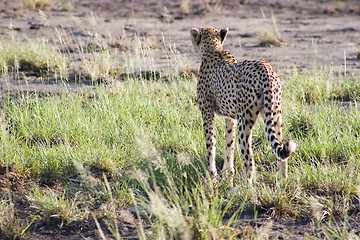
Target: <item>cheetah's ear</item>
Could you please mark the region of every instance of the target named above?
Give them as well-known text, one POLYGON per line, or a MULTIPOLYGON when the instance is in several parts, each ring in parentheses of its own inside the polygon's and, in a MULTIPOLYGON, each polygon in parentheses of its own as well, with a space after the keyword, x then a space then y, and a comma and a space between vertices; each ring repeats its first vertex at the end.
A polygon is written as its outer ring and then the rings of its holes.
POLYGON ((221 43, 223 43, 228 33, 228 28, 223 28, 225 29, 221 29, 219 35, 220 35, 220 39, 221 43))
POLYGON ((200 44, 201 35, 199 30, 195 28, 192 28, 190 31, 190 32, 192 39, 193 43, 197 45, 200 44))

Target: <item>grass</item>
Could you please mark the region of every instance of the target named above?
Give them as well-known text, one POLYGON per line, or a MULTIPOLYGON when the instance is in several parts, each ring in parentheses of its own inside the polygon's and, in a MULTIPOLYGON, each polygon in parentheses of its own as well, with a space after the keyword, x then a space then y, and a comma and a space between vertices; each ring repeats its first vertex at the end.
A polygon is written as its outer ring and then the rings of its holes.
MULTIPOLYGON (((286 41, 280 33, 277 26, 277 20, 271 9, 271 17, 272 27, 268 24, 267 24, 259 29, 256 34, 257 36, 260 40, 259 46, 262 47, 270 47, 272 46, 279 47, 283 45, 286 45, 286 41)), ((261 10, 264 19, 267 19, 263 10, 261 10)))
POLYGON ((21 1, 27 9, 33 10, 36 9, 40 8, 41 9, 47 7, 54 5, 53 4, 51 0, 21 0, 21 1))
POLYGON ((272 46, 279 47, 282 45, 284 45, 285 41, 283 37, 280 35, 279 35, 272 30, 271 30, 270 26, 265 26, 267 27, 262 28, 258 31, 256 35, 260 40, 259 46, 264 47, 268 47, 272 46))
MULTIPOLYGON (((299 147, 294 157, 290 161, 290 183, 282 188, 275 188, 275 158, 264 138, 262 123, 258 122, 254 135, 254 141, 259 141, 254 153, 258 164, 257 183, 253 189, 244 186, 240 179, 236 181, 240 194, 230 194, 225 186, 213 190, 207 176, 200 115, 195 102, 195 81, 181 78, 173 78, 169 83, 129 80, 121 84, 107 86, 101 85, 91 92, 75 93, 44 97, 25 95, 15 101, 8 100, 2 108, 4 118, 1 123, 2 163, 13 167, 18 172, 46 182, 59 180, 77 182, 72 178, 80 173, 78 178, 81 185, 57 194, 49 190, 48 194, 36 190, 27 197, 33 213, 43 218, 58 217, 64 224, 78 218, 88 218, 85 213, 94 207, 87 195, 88 206, 80 206, 77 200, 68 198, 67 194, 81 194, 84 190, 96 192, 91 198, 102 202, 115 201, 118 206, 127 207, 136 204, 140 217, 146 215, 152 230, 143 228, 144 237, 163 238, 182 236, 186 239, 215 237, 229 238, 241 233, 236 232, 235 219, 241 218, 241 213, 255 210, 268 213, 272 218, 312 219, 315 214, 311 208, 314 201, 319 202, 324 216, 317 217, 322 221, 346 216, 349 211, 358 211, 356 206, 350 203, 357 201, 359 181, 358 175, 360 150, 358 140, 360 119, 357 105, 352 102, 345 106, 324 97, 317 103, 304 101, 296 97, 292 99, 287 97, 294 89, 288 88, 285 112, 285 135, 294 138, 299 147), (108 188, 102 188, 102 172, 112 179, 108 188), (224 224, 224 217, 231 219, 224 224), (132 201, 129 192, 135 196, 132 201), (307 128, 298 127, 306 124, 307 128), (99 183, 93 178, 100 178, 99 183)), ((223 136, 219 134, 218 157, 222 160, 224 155, 223 136)), ((223 129, 223 121, 217 117, 217 129, 223 129)), ((297 75, 292 84, 300 91, 297 75)), ((241 168, 242 160, 237 159, 236 165, 241 168)), ((103 217, 107 215, 97 213, 103 217)))
POLYGON ((22 40, 18 38, 15 31, 9 25, 9 35, 10 41, 1 41, 0 52, 0 62, 1 72, 4 74, 15 72, 19 75, 19 72, 32 72, 45 74, 56 74, 61 76, 65 76, 67 72, 67 61, 66 56, 62 55, 55 47, 43 40, 37 39, 28 39, 22 40))
POLYGON ((27 199, 30 205, 29 209, 33 212, 33 214, 46 221, 58 221, 60 228, 65 224, 68 224, 74 221, 78 221, 87 218, 87 212, 85 208, 80 210, 78 209, 77 204, 81 203, 75 199, 65 199, 65 194, 57 194, 49 188, 47 192, 38 191, 40 190, 36 189, 27 197, 27 199))
MULTIPOLYGON (((181 87, 175 82, 170 85, 144 82, 140 84, 134 81, 128 81, 125 85, 121 85, 110 88, 99 87, 96 91, 80 94, 69 94, 65 97, 58 96, 42 99, 35 97, 29 96, 16 102, 10 101, 4 111, 8 122, 12 126, 3 126, 12 128, 13 134, 5 134, 9 141, 17 142, 14 146, 18 145, 24 146, 18 151, 7 149, 18 156, 3 157, 11 162, 10 158, 22 159, 18 169, 24 169, 25 173, 33 175, 48 173, 62 169, 60 175, 69 173, 74 171, 73 160, 86 163, 90 167, 101 169, 114 169, 114 166, 124 167, 125 160, 131 159, 135 162, 139 161, 138 152, 137 141, 148 141, 142 132, 147 128, 147 134, 153 138, 164 151, 182 151, 187 150, 196 154, 198 147, 191 143, 192 130, 184 127, 194 124, 195 119, 177 114, 178 108, 170 108, 179 99, 180 95, 191 89, 185 84, 181 87), (131 148, 124 149, 122 144, 127 144, 131 148), (153 122, 153 118, 159 121, 153 122), (39 171, 39 167, 44 169, 39 171)), ((194 107, 190 113, 199 115, 194 107)), ((196 119, 195 125, 201 125, 200 120, 196 119)), ((196 134, 201 133, 198 128, 196 134)))
MULTIPOLYGON (((325 69, 313 69, 301 74, 294 68, 293 74, 282 76, 284 89, 284 136, 295 140, 299 148, 289 162, 289 180, 275 187, 276 159, 266 140, 262 121, 258 121, 254 129, 254 155, 257 166, 256 183, 249 187, 242 176, 242 160, 236 147, 236 165, 235 190, 230 190, 224 179, 217 188, 213 188, 206 170, 207 164, 201 118, 196 101, 196 79, 179 73, 187 66, 182 54, 171 50, 167 58, 175 74, 167 76, 166 81, 161 78, 146 79, 132 76, 132 71, 143 71, 136 64, 142 61, 153 61, 148 53, 149 43, 139 41, 132 51, 133 55, 121 67, 129 77, 123 82, 116 81, 118 67, 116 56, 96 35, 93 40, 105 48, 88 52, 92 57, 87 73, 93 79, 114 79, 106 84, 95 84, 93 89, 40 96, 34 93, 22 92, 15 98, 6 92, 1 101, 0 137, 1 141, 0 166, 10 166, 11 170, 26 177, 32 183, 23 200, 29 206, 25 221, 21 221, 14 202, 7 200, 6 194, 0 204, 0 236, 4 238, 19 238, 26 235, 40 223, 55 223, 60 228, 80 221, 94 221, 103 239, 109 236, 118 239, 129 237, 144 239, 247 239, 266 238, 277 234, 272 226, 277 222, 305 222, 314 228, 306 230, 305 235, 315 239, 329 238, 333 235, 341 239, 351 237, 358 238, 358 233, 351 230, 350 220, 359 214, 360 158, 360 117, 358 105, 360 93, 360 79, 350 79, 345 76, 336 76, 325 69), (172 59, 184 64, 171 65, 172 59), (125 223, 129 225, 128 231, 121 228, 125 223)), ((20 63, 27 59, 45 74, 62 75, 65 84, 69 77, 65 73, 69 71, 68 53, 63 53, 46 41, 23 40, 16 49, 6 42, 2 44, 1 58, 3 75, 13 74, 19 76, 35 69, 25 70, 20 63)), ((216 123, 218 140, 217 159, 220 164, 225 160, 224 121, 216 116, 216 123)), ((8 182, 7 191, 11 190, 10 184, 14 184, 8 175, 3 175, 8 182)), ((290 229, 285 236, 298 236, 290 229)), ((164 48, 175 49, 169 42, 164 48)))
POLYGON ((15 207, 14 203, 10 200, 3 198, 0 202, 0 235, 2 238, 9 239, 16 239, 24 236, 24 233, 27 229, 26 223, 20 218, 18 218, 15 214, 15 207))

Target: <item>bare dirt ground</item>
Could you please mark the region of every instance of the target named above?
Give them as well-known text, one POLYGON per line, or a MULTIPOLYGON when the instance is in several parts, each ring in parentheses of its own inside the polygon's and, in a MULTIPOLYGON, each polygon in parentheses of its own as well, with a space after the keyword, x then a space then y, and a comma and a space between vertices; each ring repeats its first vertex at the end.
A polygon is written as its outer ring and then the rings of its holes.
MULTIPOLYGON (((185 1, 131 0, 73 0, 71 8, 64 11, 59 7, 61 1, 53 1, 52 5, 41 10, 47 16, 45 21, 37 9, 33 10, 25 8, 22 1, 5 0, 0 2, 0 39, 8 39, 8 28, 11 24, 20 38, 30 37, 46 39, 58 45, 59 41, 54 30, 55 26, 62 34, 77 38, 79 42, 88 43, 95 33, 100 34, 108 44, 121 53, 126 52, 137 36, 146 37, 154 45, 152 54, 154 61, 150 64, 142 63, 141 69, 171 72, 165 52, 161 48, 164 35, 176 45, 176 50, 185 57, 187 66, 194 69, 199 68, 199 60, 192 49, 189 33, 189 28, 209 25, 219 28, 228 27, 230 31, 224 47, 240 60, 248 58, 266 58, 282 74, 290 73, 295 66, 300 71, 316 67, 325 67, 336 74, 346 74, 351 77, 358 77, 360 73, 360 61, 356 55, 360 48, 360 2, 356 0, 331 1, 315 0, 237 0, 210 1, 200 0, 189 1, 188 5, 181 5, 185 1), (281 35, 282 42, 270 44, 257 35, 266 28, 281 35)), ((90 222, 76 223, 59 229, 57 224, 32 227, 27 237, 31 239, 99 239, 95 223, 90 222)), ((61 85, 54 81, 44 82, 35 76, 26 82, 10 79, 2 89, 9 89, 13 91, 24 90, 45 92, 62 90, 61 85)), ((293 239, 303 238, 311 230, 308 223, 296 223, 283 221, 273 224, 271 237, 275 239, 283 234, 293 239)), ((14 174, 10 184, 20 213, 27 217, 26 205, 23 204, 24 195, 31 187, 27 180, 14 174)), ((8 179, 3 171, 0 175, 0 192, 4 193, 9 185, 8 179)), ((90 86, 83 83, 79 84, 69 79, 68 88, 74 90, 90 86)), ((84 60, 75 51, 70 60, 79 64, 84 60)), ((359 217, 351 223, 356 231, 360 232, 359 217)), ((127 55, 118 54, 119 66, 127 55)), ((136 230, 127 228, 129 235, 136 234, 136 230)), ((0 78, 1 86, 6 81, 0 78)))
MULTIPOLYGON (((32 37, 44 39, 59 44, 58 36, 54 28, 64 36, 68 36, 86 44, 98 33, 111 47, 118 50, 117 58, 120 67, 134 43, 136 37, 146 38, 152 49, 152 63, 142 62, 141 70, 159 70, 172 71, 164 48, 163 36, 172 44, 176 44, 176 50, 184 56, 188 68, 198 68, 199 60, 193 52, 189 35, 189 28, 210 25, 219 28, 228 27, 230 31, 224 47, 236 56, 238 60, 250 58, 263 58, 268 60, 280 74, 291 72, 294 66, 300 70, 316 67, 325 67, 336 74, 341 74, 345 73, 349 76, 358 76, 360 72, 360 61, 358 57, 360 50, 360 4, 357 0, 335 1, 284 1, 278 0, 264 1, 247 0, 233 1, 228 0, 206 1, 189 1, 188 5, 181 5, 183 1, 103 0, 72 1, 72 6, 66 11, 62 11, 60 6, 61 0, 53 1, 52 5, 41 10, 44 14, 39 13, 38 9, 30 10, 25 8, 21 1, 4 0, 0 5, 0 39, 8 39, 8 28, 11 24, 19 38, 32 37), (258 34, 268 31, 278 33, 282 42, 272 44, 258 34)), ((38 79, 34 78, 27 82, 25 87, 23 81, 10 81, 11 89, 33 89, 43 91, 52 91, 58 89, 56 83, 49 82, 45 87, 38 79)), ((74 51, 71 55, 71 61, 80 64, 84 57, 74 51)), ((69 88, 77 89, 77 85, 69 81, 69 88)))

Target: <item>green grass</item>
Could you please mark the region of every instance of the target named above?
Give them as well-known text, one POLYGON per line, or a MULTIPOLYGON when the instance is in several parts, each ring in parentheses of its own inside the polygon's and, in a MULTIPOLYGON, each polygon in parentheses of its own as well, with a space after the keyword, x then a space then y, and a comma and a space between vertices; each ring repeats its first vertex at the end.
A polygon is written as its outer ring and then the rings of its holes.
POLYGON ((15 72, 19 73, 19 71, 26 72, 33 72, 47 74, 58 74, 61 76, 66 76, 67 72, 67 57, 59 52, 56 47, 43 40, 37 39, 28 39, 22 40, 17 37, 15 32, 10 25, 9 27, 9 36, 11 41, 6 41, 2 40, 0 46, 0 65, 2 73, 5 74, 9 72, 15 72))
POLYGON ((0 201, 0 235, 2 238, 9 239, 16 239, 24 236, 24 232, 26 231, 29 226, 26 222, 23 221, 23 219, 17 217, 15 213, 15 204, 10 200, 5 197, 3 197, 0 201))
POLYGON ((127 168, 140 161, 139 149, 144 148, 152 141, 156 143, 156 147, 166 151, 186 152, 196 155, 201 147, 201 129, 197 127, 193 129, 188 126, 201 126, 200 117, 192 118, 199 115, 197 109, 193 106, 187 108, 179 106, 180 101, 191 103, 192 96, 189 82, 167 84, 129 81, 124 84, 108 88, 99 86, 96 91, 80 94, 70 94, 41 98, 34 96, 26 96, 16 101, 9 101, 3 109, 6 120, 3 124, 3 138, 8 140, 3 144, 10 144, 3 154, 3 162, 14 163, 21 172, 34 175, 71 174, 74 170, 73 161, 84 163, 91 168, 113 171, 116 167, 127 168), (5 130, 11 128, 11 134, 5 130), (190 113, 183 115, 180 111, 190 113), (191 137, 197 135, 196 139, 191 137), (198 139, 197 143, 192 142, 198 139), (15 163, 11 159, 16 159, 15 163), (151 137, 147 139, 146 135, 151 137))
POLYGON ((327 68, 319 69, 315 68, 311 70, 308 70, 301 74, 294 67, 292 75, 286 76, 286 78, 290 78, 291 84, 287 90, 288 92, 288 99, 305 104, 320 104, 335 101, 358 101, 360 96, 360 87, 358 78, 350 79, 345 76, 335 76, 335 74, 325 69, 327 68))
MULTIPOLYGON (((142 236, 158 239, 179 236, 189 239, 194 238, 205 239, 210 236, 228 238, 242 235, 236 229, 235 220, 241 218, 241 212, 264 211, 274 218, 313 219, 316 214, 311 206, 317 201, 324 216, 317 217, 322 221, 346 217, 348 211, 358 211, 351 201, 358 201, 360 144, 358 138, 360 131, 360 117, 356 101, 344 105, 323 96, 321 102, 308 103, 296 98, 286 98, 295 88, 299 89, 299 78, 309 77, 298 75, 294 78, 286 79, 285 108, 285 136, 293 138, 299 147, 290 161, 290 176, 287 184, 280 188, 275 187, 275 157, 264 138, 263 123, 259 121, 254 131, 255 155, 258 167, 257 180, 253 188, 249 188, 239 179, 235 181, 238 191, 231 195, 225 183, 217 189, 212 188, 207 175, 201 117, 195 101, 195 80, 174 77, 169 83, 153 81, 131 80, 115 85, 100 85, 93 91, 40 97, 25 94, 16 100, 6 100, 2 106, 1 137, 1 163, 12 166, 18 172, 46 182, 58 179, 71 182, 74 186, 62 193, 43 193, 36 189, 28 198, 33 214, 45 218, 60 218, 63 224, 79 218, 88 218, 87 211, 96 211, 98 217, 107 218, 108 214, 96 209, 91 201, 107 202, 112 201, 123 208, 134 205, 139 209, 147 208, 150 230, 143 226, 142 236), (79 190, 92 193, 90 197, 79 196, 89 202, 83 206, 75 198, 67 199, 68 194, 83 194, 79 190), (110 177, 109 188, 92 181, 97 176, 103 181, 102 172, 110 177), (80 188, 73 180, 74 175, 82 184, 80 188), (231 220, 224 223, 225 216, 231 220)), ((224 159, 223 134, 218 134, 218 157, 220 161, 224 159)), ((224 129, 222 118, 217 118, 216 123, 219 133, 224 129)), ((241 176, 242 160, 237 157, 236 165, 241 176)), ((139 211, 139 217, 145 215, 139 211)))
MULTIPOLYGON (((143 239, 219 239, 264 238, 271 235, 271 221, 261 226, 247 223, 249 215, 256 224, 258 215, 276 221, 300 222, 304 221, 314 226, 306 234, 315 239, 329 238, 332 234, 341 239, 356 235, 350 230, 348 219, 359 213, 360 121, 358 102, 360 94, 360 79, 349 79, 345 76, 337 76, 323 69, 316 69, 301 73, 294 69, 293 73, 282 77, 284 89, 284 137, 294 139, 298 146, 296 151, 289 161, 289 180, 279 186, 275 186, 276 158, 266 141, 262 119, 255 126, 253 135, 255 160, 257 165, 256 181, 252 187, 248 185, 243 176, 243 162, 236 146, 236 165, 235 190, 231 190, 223 178, 218 188, 213 188, 207 172, 207 164, 201 117, 196 101, 196 80, 188 76, 178 74, 181 69, 174 69, 175 74, 168 77, 167 81, 132 78, 122 82, 109 81, 105 84, 94 85, 94 89, 68 93, 43 95, 20 92, 17 97, 3 95, 0 111, 0 165, 10 166, 12 170, 27 177, 32 184, 24 199, 29 206, 26 221, 19 221, 13 202, 4 198, 0 203, 0 235, 9 238, 23 237, 30 225, 40 222, 56 221, 60 227, 79 221, 95 221, 101 233, 107 232, 117 239, 123 237, 119 227, 124 220, 137 229, 131 234, 143 239)), ((46 74, 60 75, 69 71, 68 57, 46 42, 29 40, 20 43, 18 49, 6 42, 2 43, 0 56, 3 75, 13 72, 19 75, 25 71, 21 64, 28 61, 46 74)), ((90 52, 93 59, 78 72, 93 79, 116 79, 117 70, 116 61, 109 49, 105 48, 100 51, 90 52)), ((220 164, 225 159, 224 120, 216 116, 217 138, 217 159, 220 164)), ((138 70, 136 63, 148 57, 142 44, 124 64, 125 73, 138 70)), ((185 63, 180 53, 174 52, 167 59, 185 63)))

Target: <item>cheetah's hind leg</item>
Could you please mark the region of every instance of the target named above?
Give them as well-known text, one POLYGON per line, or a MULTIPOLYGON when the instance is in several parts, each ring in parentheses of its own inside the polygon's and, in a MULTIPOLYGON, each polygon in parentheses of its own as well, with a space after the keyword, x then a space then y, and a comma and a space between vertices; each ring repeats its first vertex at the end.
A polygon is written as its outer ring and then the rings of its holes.
POLYGON ((241 151, 243 157, 245 170, 247 179, 250 184, 252 183, 255 171, 255 163, 253 158, 252 145, 252 129, 255 123, 258 116, 256 114, 248 115, 250 114, 245 114, 244 113, 238 115, 238 130, 239 144, 241 151))

